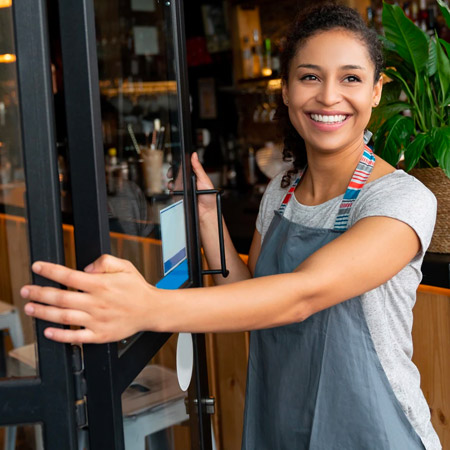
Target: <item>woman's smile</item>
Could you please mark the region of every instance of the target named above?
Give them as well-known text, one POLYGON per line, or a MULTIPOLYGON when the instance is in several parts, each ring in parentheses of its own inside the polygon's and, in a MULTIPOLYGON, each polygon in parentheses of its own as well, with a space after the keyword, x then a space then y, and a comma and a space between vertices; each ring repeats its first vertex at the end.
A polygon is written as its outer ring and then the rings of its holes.
POLYGON ((346 123, 347 119, 351 117, 351 114, 339 111, 315 111, 306 113, 313 123, 315 127, 322 131, 334 131, 342 127, 346 123))

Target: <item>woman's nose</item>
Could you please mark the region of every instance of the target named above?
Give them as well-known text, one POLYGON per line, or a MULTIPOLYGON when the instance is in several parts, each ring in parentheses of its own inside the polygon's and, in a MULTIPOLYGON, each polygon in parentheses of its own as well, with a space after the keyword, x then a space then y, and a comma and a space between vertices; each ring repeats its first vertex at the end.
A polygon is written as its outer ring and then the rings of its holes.
POLYGON ((316 97, 317 101, 327 106, 330 106, 338 103, 341 101, 342 97, 338 87, 334 82, 330 81, 325 81, 321 83, 318 93, 316 97))

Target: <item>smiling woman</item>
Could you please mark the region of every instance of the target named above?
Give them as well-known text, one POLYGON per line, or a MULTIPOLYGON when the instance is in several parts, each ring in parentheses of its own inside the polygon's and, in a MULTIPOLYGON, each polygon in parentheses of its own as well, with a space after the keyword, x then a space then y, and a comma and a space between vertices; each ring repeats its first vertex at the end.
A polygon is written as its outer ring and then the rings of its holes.
MULTIPOLYGON (((32 301, 26 307, 27 314, 54 322, 85 327, 78 330, 47 328, 46 336, 61 342, 104 342, 122 339, 140 330, 190 332, 252 330, 243 441, 243 449, 338 449, 440 449, 439 441, 431 425, 428 407, 421 391, 419 374, 412 361, 411 328, 416 289, 421 279, 420 266, 432 234, 436 205, 433 195, 418 181, 380 159, 364 144, 363 137, 369 118, 381 95, 381 52, 377 40, 356 12, 346 7, 326 4, 297 19, 289 35, 282 63, 284 106, 277 112, 286 129, 284 155, 293 159, 292 169, 273 178, 263 197, 247 266, 239 257, 225 228, 225 243, 229 278, 216 277, 216 287, 173 291, 161 290, 147 283, 129 262, 105 255, 86 268, 84 273, 47 263, 34 263, 34 272, 83 292, 24 286, 21 294, 32 301)), ((215 203, 201 195, 198 204, 202 242, 210 267, 221 264, 217 246, 217 213, 215 203)), ((214 187, 194 154, 191 162, 197 177, 197 188, 202 190, 214 187)))

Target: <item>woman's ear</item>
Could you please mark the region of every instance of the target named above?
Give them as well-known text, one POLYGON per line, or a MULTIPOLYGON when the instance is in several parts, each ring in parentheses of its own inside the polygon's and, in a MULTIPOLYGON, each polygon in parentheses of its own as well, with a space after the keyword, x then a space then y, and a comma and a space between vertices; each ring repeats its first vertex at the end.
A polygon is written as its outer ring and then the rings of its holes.
POLYGON ((380 74, 380 76, 377 82, 375 83, 373 93, 373 101, 372 106, 375 107, 380 103, 382 93, 383 85, 383 78, 380 74))

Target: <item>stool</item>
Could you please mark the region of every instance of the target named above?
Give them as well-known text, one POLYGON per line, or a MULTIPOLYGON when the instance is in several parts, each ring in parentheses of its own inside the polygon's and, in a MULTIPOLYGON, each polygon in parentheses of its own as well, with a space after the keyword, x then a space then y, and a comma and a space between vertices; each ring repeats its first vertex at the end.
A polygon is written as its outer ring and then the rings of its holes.
POLYGON ((14 348, 20 347, 24 345, 24 340, 22 327, 19 315, 16 307, 10 304, 5 303, 0 300, 0 330, 8 330, 14 348))
MULTIPOLYGON (((125 443, 125 450, 145 450, 147 441, 150 450, 172 450, 173 446, 170 437, 164 430, 188 420, 189 416, 186 412, 185 400, 187 395, 179 388, 176 372, 161 366, 152 364, 145 367, 122 395, 122 403, 125 443)), ((212 441, 212 449, 216 450, 216 444, 213 430, 211 425, 212 441)))
MULTIPOLYGON (((24 345, 24 340, 22 327, 17 308, 10 304, 0 301, 0 332, 3 330, 8 330, 14 349, 24 345)), ((15 446, 17 430, 17 426, 8 426, 5 433, 4 450, 14 450, 15 446)), ((0 353, 4 354, 5 349, 0 347, 0 353)))
POLYGON ((145 450, 145 444, 147 439, 151 450, 170 450, 171 447, 169 437, 162 431, 189 419, 186 412, 185 401, 186 394, 180 390, 175 371, 166 368, 158 365, 149 365, 144 368, 122 395, 122 408, 124 416, 124 424, 125 446, 126 450, 145 450))

